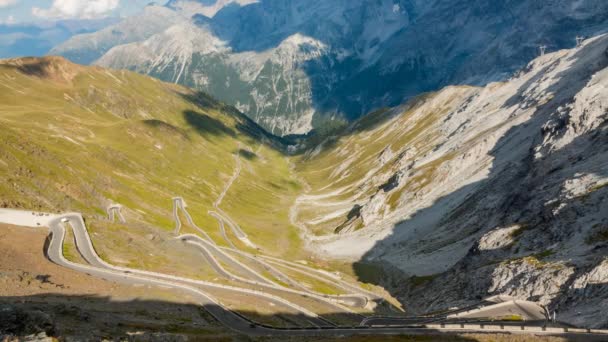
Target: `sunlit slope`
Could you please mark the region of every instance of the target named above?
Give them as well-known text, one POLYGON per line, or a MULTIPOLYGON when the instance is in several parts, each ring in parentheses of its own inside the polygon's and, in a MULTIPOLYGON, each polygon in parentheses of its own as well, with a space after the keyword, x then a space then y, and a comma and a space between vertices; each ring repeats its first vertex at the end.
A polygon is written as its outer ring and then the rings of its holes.
POLYGON ((438 168, 442 162, 454 157, 450 152, 435 153, 443 140, 441 126, 447 115, 458 108, 464 100, 478 91, 475 87, 448 87, 441 92, 422 95, 403 106, 382 110, 369 114, 335 137, 329 137, 315 149, 301 156, 297 166, 298 173, 310 188, 308 194, 299 197, 294 215, 297 220, 317 235, 340 233, 358 230, 396 209, 398 201, 403 193, 414 194, 442 174, 438 168), (399 186, 398 172, 406 167, 412 176, 399 186), (416 165, 411 161, 429 156, 429 162, 416 165), (370 204, 370 199, 376 198, 378 205, 370 204))
POLYGON ((271 253, 285 251, 272 248, 275 241, 255 231, 260 223, 275 222, 271 232, 275 238, 297 244, 297 236, 286 215, 275 215, 269 208, 285 207, 295 195, 297 183, 290 175, 287 161, 279 149, 280 143, 235 110, 212 99, 184 88, 125 71, 110 71, 99 68, 74 65, 60 58, 49 57, 41 59, 0 60, 0 178, 0 206, 4 207, 58 211, 72 210, 81 212, 90 219, 100 219, 105 216, 107 206, 112 203, 120 203, 129 223, 137 222, 169 231, 174 228, 171 199, 175 196, 183 196, 196 224, 206 229, 216 241, 223 243, 216 220, 207 213, 234 173, 239 155, 247 180, 235 182, 235 192, 226 191, 225 201, 232 216, 261 248, 271 253), (264 191, 260 198, 249 196, 249 189, 239 190, 240 183, 264 191))
POLYGON ((368 266, 383 266, 392 275, 427 277, 412 281, 413 288, 423 280, 436 286, 430 292, 427 284, 406 298, 403 286, 393 291, 407 303, 428 310, 428 303, 437 301, 449 306, 447 297, 462 301, 463 288, 476 283, 465 291, 469 297, 503 293, 528 298, 542 291, 544 304, 560 301, 561 291, 544 291, 550 282, 564 288, 575 282, 583 282, 589 270, 600 267, 602 260, 597 251, 605 245, 606 210, 602 207, 606 194, 606 90, 608 58, 608 37, 604 35, 588 39, 575 49, 557 51, 540 56, 506 82, 489 84, 484 87, 453 86, 420 97, 405 105, 371 114, 301 156, 296 168, 307 192, 298 197, 292 211, 293 222, 307 229, 311 246, 324 256, 358 262, 356 273, 363 278, 380 278, 368 266), (447 295, 446 284, 451 284, 451 295, 447 295), (556 269, 564 270, 562 274, 551 273, 556 269))

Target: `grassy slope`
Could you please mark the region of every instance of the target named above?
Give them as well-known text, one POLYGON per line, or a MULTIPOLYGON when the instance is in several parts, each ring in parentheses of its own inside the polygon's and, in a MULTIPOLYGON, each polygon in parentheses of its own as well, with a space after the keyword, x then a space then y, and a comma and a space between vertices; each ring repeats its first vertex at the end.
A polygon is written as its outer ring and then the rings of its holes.
MULTIPOLYGON (((309 185, 311 194, 322 194, 336 191, 340 193, 327 198, 318 205, 304 205, 299 208, 299 220, 303 221, 317 217, 321 213, 330 213, 332 208, 324 209, 324 203, 340 202, 356 199, 365 200, 375 193, 380 185, 398 169, 397 156, 393 156, 390 161, 382 165, 379 160, 384 150, 388 147, 394 152, 402 150, 406 147, 412 148, 414 155, 421 156, 433 150, 437 145, 436 138, 438 134, 436 126, 455 105, 459 103, 458 99, 473 88, 467 87, 450 87, 453 94, 448 97, 438 93, 424 94, 409 102, 406 106, 390 110, 382 110, 369 114, 353 124, 346 132, 326 140, 318 153, 305 154, 296 161, 296 173, 309 185), (342 165, 349 165, 338 173, 336 169, 342 165)), ((438 166, 447 159, 444 159, 424 165, 416 166, 412 172, 415 176, 403 187, 392 193, 388 203, 394 207, 403 191, 414 192, 428 184, 434 176, 438 166)), ((347 218, 345 214, 341 216, 318 225, 309 226, 315 233, 324 234, 331 232, 347 218)))
MULTIPOLYGON (((442 106, 428 105, 438 94, 436 92, 420 96, 396 112, 384 109, 370 114, 355 122, 347 132, 336 137, 324 144, 332 147, 322 149, 318 154, 313 156, 305 155, 300 158, 297 170, 308 182, 312 187, 312 193, 316 190, 330 191, 351 185, 365 176, 367 171, 374 168, 377 159, 386 147, 391 147, 392 151, 397 151, 406 146, 416 147, 420 156, 434 148, 433 134, 434 124, 443 117, 451 108, 450 98, 442 106), (346 176, 336 181, 332 181, 334 168, 354 156, 354 161, 350 164, 354 166, 347 172, 346 176)), ((468 87, 461 87, 460 93, 464 93, 468 87)), ((455 95, 451 100, 459 98, 455 95)))
MULTIPOLYGON (((279 208, 295 196, 297 185, 290 174, 287 161, 279 152, 260 142, 261 131, 230 108, 182 87, 160 82, 134 73, 76 66, 58 58, 38 59, 0 62, 0 177, 6 181, 0 182, 0 206, 55 211, 77 210, 99 225, 109 203, 118 202, 125 206, 125 213, 129 222, 168 232, 173 229, 171 197, 183 196, 196 223, 208 231, 217 241, 221 241, 216 220, 206 214, 235 169, 234 155, 243 145, 255 149, 257 157, 243 162, 243 180, 239 180, 224 199, 225 208, 250 236, 265 249, 281 256, 288 250, 271 248, 276 240, 288 242, 287 247, 299 245, 295 228, 290 225, 286 215, 277 215, 269 208, 279 208), (272 238, 266 236, 271 230, 272 238)), ((125 263, 137 263, 137 255, 129 251, 126 243, 124 249, 125 263)), ((129 224, 123 227, 115 226, 110 230, 118 235, 121 229, 130 229, 129 224)), ((122 249, 121 243, 114 248, 122 249)))
MULTIPOLYGON (((238 155, 242 169, 226 193, 220 207, 236 221, 263 253, 293 260, 306 260, 315 266, 352 274, 351 265, 312 258, 304 249, 296 228, 289 221, 290 208, 297 197, 307 189, 300 180, 307 182, 313 193, 349 188, 330 201, 350 200, 361 188, 353 185, 367 177, 370 169, 379 174, 388 174, 396 167, 390 162, 376 169, 377 158, 388 145, 396 152, 404 146, 416 146, 418 155, 426 153, 435 147, 433 139, 434 123, 441 119, 450 105, 420 106, 425 101, 432 101, 435 95, 423 96, 399 112, 383 110, 362 118, 350 131, 328 144, 315 156, 288 157, 270 145, 281 144, 233 109, 188 89, 129 72, 77 66, 56 58, 11 61, 0 61, 0 176, 7 181, 0 182, 0 207, 35 209, 45 211, 78 211, 83 213, 89 224, 96 249, 104 259, 117 264, 204 279, 219 278, 198 254, 187 251, 173 240, 172 196, 183 196, 194 221, 221 245, 227 245, 220 233, 217 220, 207 213, 236 171, 238 155), (128 224, 108 223, 105 208, 115 202, 122 204, 128 224), (350 160, 353 166, 336 174, 336 166, 350 160)), ((316 291, 333 294, 342 292, 330 285, 283 269, 295 279, 307 282, 316 291)), ((424 175, 431 177, 437 165, 420 165, 420 178, 406 190, 425 183, 424 175)), ((301 208, 301 219, 333 208, 313 206, 301 208)), ((235 245, 247 249, 226 225, 227 235, 235 245)), ((196 233, 180 212, 183 233, 196 233)), ((360 199, 369 196, 377 187, 373 185, 359 193, 360 199)), ((332 230, 343 217, 324 224, 332 230)), ((74 246, 65 246, 70 253, 74 246)))
MULTIPOLYGON (((297 228, 290 223, 289 209, 303 188, 292 168, 292 160, 273 146, 281 144, 233 109, 188 89, 129 72, 78 66, 57 58, 0 61, 0 176, 4 181, 0 182, 0 207, 31 209, 54 212, 76 211, 84 213, 96 249, 102 258, 114 264, 237 285, 218 276, 199 253, 173 240, 172 196, 182 196, 194 221, 220 245, 228 245, 220 233, 218 221, 208 213, 237 170, 237 155, 241 166, 240 174, 228 189, 220 206, 265 254, 292 260, 307 260, 317 265, 302 245, 297 228), (112 203, 121 203, 127 224, 107 221, 106 207, 112 203)), ((328 293, 341 292, 325 283, 306 279, 318 291, 328 293)), ((242 249, 255 252, 244 245, 226 224, 226 232, 230 240, 242 249)), ((180 212, 183 233, 197 233, 180 212)), ((76 260, 79 255, 72 244, 66 244, 66 251, 76 260)))

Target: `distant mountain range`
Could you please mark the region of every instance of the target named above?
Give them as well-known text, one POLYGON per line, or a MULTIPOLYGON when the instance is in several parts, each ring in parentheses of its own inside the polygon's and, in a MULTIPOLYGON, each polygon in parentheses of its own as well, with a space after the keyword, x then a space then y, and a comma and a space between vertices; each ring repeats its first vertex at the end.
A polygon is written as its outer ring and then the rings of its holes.
POLYGON ((223 101, 235 106, 271 132, 280 135, 307 133, 313 129, 329 129, 378 108, 397 105, 414 96, 450 84, 484 85, 491 81, 504 80, 539 54, 539 45, 546 45, 548 51, 575 46, 575 37, 598 33, 608 27, 608 2, 601 0, 555 0, 548 6, 533 0, 494 1, 480 0, 380 0, 376 1, 354 0, 274 0, 204 1, 172 0, 165 6, 149 6, 143 12, 97 32, 76 36, 53 49, 51 53, 65 56, 76 62, 129 69, 206 91, 223 101))
POLYGON ((121 19, 115 18, 106 18, 94 20, 63 20, 51 22, 25 23, 0 23, 0 58, 5 58, 25 56, 39 56, 47 54, 53 47, 64 42, 75 35, 97 31, 107 26, 117 23, 121 19))

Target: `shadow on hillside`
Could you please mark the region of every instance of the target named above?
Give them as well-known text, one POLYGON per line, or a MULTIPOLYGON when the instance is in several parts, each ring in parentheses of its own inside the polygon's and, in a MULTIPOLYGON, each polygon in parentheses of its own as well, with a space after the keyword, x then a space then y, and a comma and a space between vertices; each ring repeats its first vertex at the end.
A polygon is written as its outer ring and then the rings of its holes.
POLYGON ((165 132, 177 135, 182 138, 186 140, 190 140, 188 134, 182 129, 174 126, 164 121, 156 119, 148 119, 142 121, 143 124, 149 127, 153 128, 158 129, 165 132))
POLYGON ((47 57, 45 58, 23 58, 21 64, 9 65, 3 65, 15 69, 21 73, 28 76, 32 76, 40 78, 47 78, 54 75, 51 74, 52 67, 58 63, 61 62, 60 58, 47 57))
POLYGON ((176 93, 187 101, 199 107, 201 112, 189 110, 183 113, 184 117, 188 123, 202 135, 210 134, 216 136, 223 135, 227 135, 234 138, 240 134, 249 139, 251 143, 262 143, 286 155, 288 142, 284 139, 273 135, 260 126, 251 119, 232 106, 219 102, 203 92, 185 93, 176 93), (212 108, 222 114, 232 118, 236 121, 234 128, 229 127, 219 120, 202 113, 202 112, 212 108))
MULTIPOLYGON (((332 153, 333 148, 337 146, 342 139, 347 139, 352 135, 367 131, 372 131, 396 116, 403 113, 404 107, 401 106, 393 108, 382 108, 366 115, 349 125, 341 127, 331 128, 326 131, 322 131, 318 129, 312 131, 305 135, 298 136, 298 135, 287 136, 286 139, 297 142, 302 142, 306 144, 307 148, 297 151, 296 154, 303 154, 310 150, 311 147, 317 147, 321 145, 323 150, 332 153)), ((414 106, 413 100, 407 103, 406 108, 410 108, 414 106)))
MULTIPOLYGON (((352 341, 354 337, 348 331, 337 334, 325 334, 326 338, 319 337, 318 328, 311 324, 306 316, 283 313, 267 315, 249 311, 241 311, 229 312, 216 305, 183 304, 159 300, 114 300, 110 297, 83 295, 62 295, 49 293, 29 296, 0 296, 0 335, 24 336, 44 332, 48 335, 62 339, 70 337, 80 340, 123 339, 131 341, 167 340, 176 341, 186 340, 180 334, 196 340, 222 340, 231 341, 235 339, 258 336, 265 341, 272 340, 282 341, 286 339, 307 341, 324 340, 334 335, 333 339, 352 341), (220 317, 224 323, 231 323, 231 328, 225 325, 215 317, 220 317), (297 330, 287 333, 283 330, 289 328, 297 330)), ((425 340, 434 336, 444 341, 476 341, 472 339, 448 334, 429 329, 424 332, 425 340)), ((323 317, 330 320, 342 318, 329 314, 323 317)), ((373 332, 365 330, 364 336, 374 336, 373 332)), ((420 335, 421 331, 413 331, 411 335, 420 335)), ((269 305, 260 301, 258 305, 269 305)), ((346 327, 357 326, 353 324, 346 327)))
POLYGON ((258 157, 254 152, 242 149, 239 149, 237 152, 239 156, 251 161, 257 159, 258 157))
POLYGON ((184 118, 190 126, 196 130, 200 135, 205 136, 209 135, 216 136, 225 136, 236 137, 236 132, 232 129, 228 127, 222 122, 219 120, 202 113, 188 110, 183 113, 184 118))
MULTIPOLYGON (((560 296, 549 305, 549 310, 571 310, 575 306, 591 308, 598 297, 598 289, 586 291, 574 290, 571 285, 581 272, 588 271, 603 261, 608 254, 608 241, 589 241, 600 225, 608 225, 608 211, 602 208, 608 199, 608 187, 590 190, 587 194, 568 199, 562 197, 558 202, 544 203, 543 199, 558 198, 565 182, 589 174, 608 178, 608 170, 597 161, 608 158, 608 116, 595 128, 580 135, 565 146, 553 151, 540 150, 547 136, 563 136, 570 117, 558 108, 574 101, 574 96, 591 80, 592 75, 608 66, 608 57, 603 52, 606 47, 606 39, 586 46, 575 55, 568 75, 558 74, 555 82, 546 92, 555 96, 543 105, 526 99, 526 92, 532 83, 522 86, 514 97, 505 102, 504 109, 516 106, 539 106, 531 119, 508 130, 488 154, 493 157, 493 163, 486 178, 458 189, 438 199, 429 207, 420 210, 407 219, 395 225, 390 235, 379 241, 355 264, 354 269, 360 280, 385 286, 412 314, 444 309, 455 304, 466 305, 493 294, 511 293, 526 281, 525 274, 515 274, 507 284, 496 287, 493 273, 505 262, 526 262, 525 257, 536 267, 542 268, 545 262, 560 262, 578 271, 567 275, 568 280, 559 290, 560 296), (481 236, 494 229, 510 227, 518 225, 522 228, 515 234, 513 243, 496 249, 480 249, 477 242, 481 236), (415 254, 414 259, 400 257, 401 266, 383 260, 386 254, 397 255, 399 251, 415 254), (578 246, 576 253, 587 253, 586 261, 573 261, 565 245, 578 246), (431 275, 425 264, 446 271, 431 275), (416 262, 418 271, 407 272, 399 269, 407 269, 416 262), (369 272, 375 268, 385 269, 385 272, 369 272), (588 241, 582 247, 577 241, 588 241), (544 157, 534 158, 539 151, 544 157), (412 277, 416 273, 425 277, 412 277)), ((540 296, 534 295, 528 299, 537 300, 540 296)))
POLYGON ((223 107, 222 103, 213 97, 208 94, 204 92, 198 91, 194 91, 190 92, 174 92, 185 100, 195 105, 204 109, 220 109, 223 107))

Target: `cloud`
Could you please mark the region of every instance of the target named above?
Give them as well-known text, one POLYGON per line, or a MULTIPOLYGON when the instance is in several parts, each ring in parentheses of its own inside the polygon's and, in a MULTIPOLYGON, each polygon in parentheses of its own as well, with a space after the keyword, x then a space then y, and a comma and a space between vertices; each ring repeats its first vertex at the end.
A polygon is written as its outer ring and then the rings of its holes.
POLYGON ((16 3, 17 5, 18 0, 0 0, 0 8, 3 8, 15 5, 16 3))
POLYGON ((118 7, 120 0, 54 0, 52 5, 49 9, 44 9, 36 7, 32 8, 32 14, 37 17, 49 19, 66 19, 70 18, 91 19, 105 16, 118 7))
POLYGON ((9 15, 5 21, 0 20, 0 24, 9 25, 13 25, 17 23, 17 22, 14 16, 10 15, 9 15))

